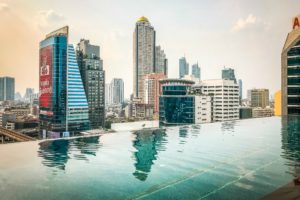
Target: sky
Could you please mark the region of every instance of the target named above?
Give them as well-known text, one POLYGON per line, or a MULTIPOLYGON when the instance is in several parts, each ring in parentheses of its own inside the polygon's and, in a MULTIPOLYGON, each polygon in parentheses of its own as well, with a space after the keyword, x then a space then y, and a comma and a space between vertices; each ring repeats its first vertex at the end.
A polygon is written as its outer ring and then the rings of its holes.
POLYGON ((76 45, 81 38, 89 39, 91 44, 100 46, 100 55, 104 62, 104 69, 106 73, 106 83, 110 82, 112 78, 123 78, 125 87, 125 99, 129 97, 133 90, 132 86, 133 78, 133 33, 136 21, 141 16, 146 16, 156 31, 156 44, 161 46, 164 50, 168 59, 170 78, 177 78, 179 73, 179 58, 185 55, 187 60, 191 65, 198 62, 201 68, 201 79, 221 79, 221 71, 224 66, 234 68, 236 77, 243 80, 243 94, 246 95, 246 90, 253 88, 268 88, 272 96, 280 88, 281 60, 281 51, 287 35, 292 29, 292 18, 300 13, 300 7, 299 0, 216 0, 212 1, 206 0, 86 0, 0 0, 0 76, 10 76, 15 77, 16 91, 24 95, 26 88, 31 87, 38 91, 38 80, 39 42, 44 39, 46 34, 67 24, 70 29, 69 42, 76 45))

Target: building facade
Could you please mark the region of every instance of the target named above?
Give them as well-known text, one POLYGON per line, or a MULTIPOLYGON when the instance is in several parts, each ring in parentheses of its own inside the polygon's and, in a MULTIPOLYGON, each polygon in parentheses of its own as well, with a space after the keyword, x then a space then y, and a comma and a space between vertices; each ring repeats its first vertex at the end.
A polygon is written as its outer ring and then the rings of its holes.
POLYGON ((253 108, 252 112, 253 114, 253 118, 269 117, 273 116, 274 114, 274 110, 271 108, 266 108, 256 107, 258 108, 253 108))
POLYGON ((269 98, 269 90, 267 89, 252 89, 248 91, 249 98, 250 96, 251 107, 258 107, 265 108, 270 105, 269 98))
POLYGON ((236 82, 237 84, 237 81, 235 75, 234 69, 230 68, 225 68, 224 66, 224 69, 222 71, 222 79, 227 80, 233 80, 235 84, 236 82))
POLYGON ((161 87, 159 81, 162 79, 168 78, 162 73, 154 73, 146 75, 144 85, 145 86, 144 91, 145 91, 144 96, 144 101, 146 104, 150 104, 153 105, 154 109, 154 113, 158 113, 159 109, 159 96, 161 93, 161 87))
POLYGON ((0 101, 5 101, 14 100, 15 92, 15 79, 11 77, 0 77, 0 101))
POLYGON ((89 116, 90 124, 92 129, 96 129, 104 126, 105 116, 105 72, 103 69, 103 61, 100 57, 100 47, 95 45, 90 44, 89 40, 81 39, 77 46, 77 58, 79 66, 81 76, 84 86, 86 96, 88 101, 89 111, 89 116))
POLYGON ((193 64, 192 67, 192 76, 193 76, 198 79, 199 79, 200 82, 201 78, 201 70, 198 64, 197 62, 197 64, 193 64))
POLYGON ((143 98, 144 94, 144 78, 146 74, 153 73, 155 70, 155 30, 146 17, 142 17, 137 20, 135 27, 135 30, 133 34, 133 93, 135 97, 143 98))
POLYGON ((281 92, 280 90, 276 92, 274 96, 274 115, 277 116, 281 116, 281 112, 282 104, 281 102, 282 98, 281 92))
POLYGON ((113 78, 110 84, 110 95, 111 101, 110 99, 111 104, 122 104, 124 101, 124 84, 123 80, 118 78, 113 78))
POLYGON ((160 73, 164 74, 167 78, 168 70, 168 61, 166 57, 166 55, 164 51, 160 46, 156 46, 155 51, 155 67, 154 72, 156 73, 160 73))
POLYGON ((186 124, 203 123, 207 123, 211 122, 212 118, 211 114, 212 112, 212 97, 204 94, 195 92, 191 88, 194 83, 195 82, 183 79, 165 79, 160 81, 162 89, 162 94, 159 99, 159 120, 160 124, 165 125, 175 125, 186 124))
POLYGON ((252 112, 253 108, 251 107, 240 107, 239 110, 239 115, 240 119, 246 119, 251 118, 253 117, 252 112))
POLYGON ((67 26, 47 34, 45 39, 40 42, 39 83, 40 90, 39 103, 40 112, 39 116, 40 122, 40 130, 44 133, 52 134, 53 132, 61 134, 63 132, 69 132, 67 131, 77 132, 89 129, 88 110, 88 105, 77 62, 75 51, 73 46, 68 44, 68 28, 67 26))
POLYGON ((183 57, 179 59, 179 78, 184 78, 185 75, 189 75, 189 64, 186 59, 187 58, 183 57))
POLYGON ((300 19, 300 15, 293 19, 292 28, 292 32, 288 33, 281 55, 281 81, 282 103, 282 115, 300 115, 300 28, 299 23, 300 19))
POLYGON ((212 118, 214 122, 222 121, 235 120, 239 119, 239 88, 238 84, 234 83, 234 81, 230 80, 218 79, 220 80, 205 80, 200 82, 200 84, 194 86, 193 89, 198 91, 206 95, 212 96, 213 100, 212 107, 213 107, 212 112, 212 118))

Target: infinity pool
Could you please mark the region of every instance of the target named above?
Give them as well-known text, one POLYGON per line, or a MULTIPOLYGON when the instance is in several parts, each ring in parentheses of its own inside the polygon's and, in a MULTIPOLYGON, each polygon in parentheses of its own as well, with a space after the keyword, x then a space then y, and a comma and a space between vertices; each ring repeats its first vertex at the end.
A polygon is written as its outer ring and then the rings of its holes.
POLYGON ((296 173, 299 172, 300 150, 300 118, 286 118, 272 117, 228 122, 175 127, 168 127, 165 131, 145 132, 134 132, 125 131, 107 134, 103 136, 41 142, 31 142, 0 145, 0 200, 29 199, 45 200, 52 199, 183 199, 258 199, 291 181, 296 173))

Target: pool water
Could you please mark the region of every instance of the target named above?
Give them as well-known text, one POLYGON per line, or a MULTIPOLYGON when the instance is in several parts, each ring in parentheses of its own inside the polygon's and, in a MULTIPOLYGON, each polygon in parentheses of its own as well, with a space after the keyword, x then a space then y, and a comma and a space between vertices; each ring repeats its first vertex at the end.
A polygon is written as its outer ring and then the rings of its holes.
POLYGON ((89 137, 66 140, 56 140, 40 142, 31 142, 0 145, 1 160, 0 165, 0 200, 29 199, 37 200, 60 199, 200 199, 258 199, 290 182, 296 174, 300 173, 299 167, 300 155, 300 118, 294 117, 285 118, 271 117, 227 122, 185 126, 168 127, 164 130, 139 132, 121 131, 100 136, 89 137))

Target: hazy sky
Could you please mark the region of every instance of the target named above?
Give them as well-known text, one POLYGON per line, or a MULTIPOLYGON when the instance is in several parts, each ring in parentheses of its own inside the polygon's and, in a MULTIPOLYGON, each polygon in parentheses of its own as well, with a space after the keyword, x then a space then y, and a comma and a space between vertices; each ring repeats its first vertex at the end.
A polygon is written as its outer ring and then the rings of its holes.
POLYGON ((0 0, 0 76, 12 76, 16 78, 16 90, 24 94, 26 87, 33 87, 38 91, 38 61, 39 41, 43 40, 47 33, 64 25, 70 25, 70 43, 77 44, 81 38, 89 39, 92 44, 100 45, 101 51, 101 56, 104 61, 104 68, 106 72, 106 82, 110 82, 113 77, 125 79, 125 98, 128 98, 132 91, 133 68, 132 63, 132 42, 134 29, 137 18, 143 15, 147 17, 156 30, 157 44, 162 46, 169 61, 169 77, 178 77, 178 59, 185 54, 190 65, 197 62, 201 67, 202 79, 214 79, 221 78, 221 70, 224 66, 233 67, 236 72, 236 77, 243 80, 244 90, 252 88, 269 88, 272 95, 280 86, 280 54, 288 32, 291 31, 291 21, 293 16, 300 14, 300 0, 216 0, 212 1, 196 0, 83 0, 0 0))

